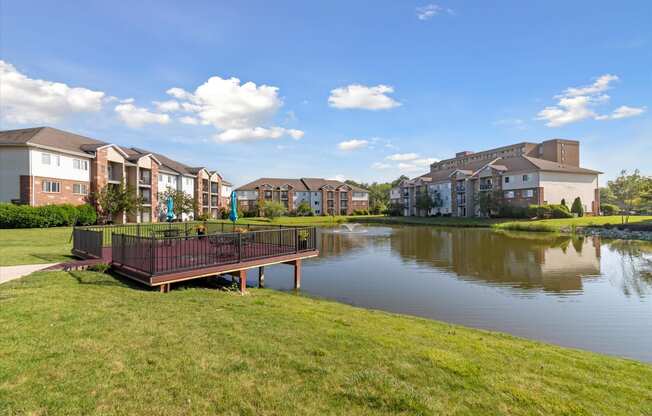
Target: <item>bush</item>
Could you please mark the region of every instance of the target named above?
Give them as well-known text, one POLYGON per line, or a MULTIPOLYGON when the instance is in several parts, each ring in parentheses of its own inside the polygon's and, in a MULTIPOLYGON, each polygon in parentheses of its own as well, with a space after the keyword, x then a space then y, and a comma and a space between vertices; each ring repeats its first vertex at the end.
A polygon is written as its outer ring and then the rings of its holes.
POLYGON ((312 214, 312 210, 309 203, 306 201, 302 201, 298 206, 296 210, 296 214, 300 216, 305 216, 310 215, 311 212, 312 214))
POLYGON ((571 213, 575 213, 578 217, 582 217, 584 214, 584 210, 580 197, 576 197, 571 207, 571 213))
POLYGON ((359 210, 354 210, 352 214, 355 215, 369 215, 369 211, 364 209, 357 209, 359 210))
POLYGON ((568 210, 568 208, 562 204, 558 205, 530 205, 528 208, 528 218, 536 217, 540 219, 544 219, 553 218, 557 219, 566 218, 571 218, 572 216, 568 210))
POLYGON ((552 205, 551 208, 551 218, 559 219, 568 218, 573 218, 572 214, 568 211, 568 208, 562 205, 552 205))
POLYGON ((614 204, 608 204, 606 203, 601 205, 601 210, 602 214, 606 216, 619 214, 618 213, 620 212, 620 207, 614 204))
POLYGON ((94 207, 88 204, 84 204, 76 207, 77 211, 77 218, 76 225, 82 225, 82 226, 95 224, 97 221, 97 213, 94 207))
POLYGON ((505 218, 517 218, 515 219, 524 218, 528 218, 529 214, 527 207, 515 206, 505 204, 500 206, 498 213, 498 217, 505 218))
POLYGON ((273 201, 265 201, 262 205, 263 216, 269 219, 273 219, 284 215, 287 211, 284 205, 279 202, 273 201))

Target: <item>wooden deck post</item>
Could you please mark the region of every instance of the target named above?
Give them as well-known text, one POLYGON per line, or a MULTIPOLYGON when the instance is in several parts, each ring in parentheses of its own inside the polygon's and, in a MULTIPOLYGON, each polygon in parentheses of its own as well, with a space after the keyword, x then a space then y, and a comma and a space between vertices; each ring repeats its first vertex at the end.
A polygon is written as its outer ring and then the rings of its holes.
POLYGON ((263 288, 264 286, 265 272, 265 268, 264 266, 260 266, 259 268, 258 283, 259 288, 263 288))
POLYGON ((294 289, 296 290, 300 289, 301 283, 301 261, 302 260, 298 259, 294 261, 294 289))
POLYGON ((246 290, 247 270, 240 270, 239 273, 240 284, 240 288, 241 294, 243 294, 247 291, 246 290))

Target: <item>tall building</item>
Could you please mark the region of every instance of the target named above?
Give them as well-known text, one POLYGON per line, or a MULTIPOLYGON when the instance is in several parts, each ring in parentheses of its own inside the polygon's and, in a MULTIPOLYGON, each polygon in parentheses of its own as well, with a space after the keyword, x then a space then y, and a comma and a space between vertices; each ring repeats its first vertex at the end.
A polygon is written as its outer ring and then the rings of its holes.
POLYGON ((307 203, 315 215, 351 215, 354 211, 369 210, 369 194, 367 190, 338 181, 319 178, 284 179, 280 178, 261 178, 236 189, 239 207, 245 211, 257 210, 264 201, 276 201, 282 203, 288 211, 295 211, 301 203, 307 203))
POLYGON ((600 207, 598 176, 601 172, 580 167, 580 143, 573 140, 554 139, 536 143, 525 142, 479 152, 463 151, 456 154, 454 158, 443 160, 432 164, 428 173, 413 179, 403 181, 391 191, 391 201, 403 207, 403 215, 415 215, 420 216, 441 214, 462 217, 479 216, 478 197, 482 192, 492 192, 500 197, 505 204, 516 206, 527 206, 531 204, 559 204, 563 198, 569 205, 577 196, 582 200, 586 214, 598 215, 600 207), (427 213, 419 209, 416 202, 425 191, 430 196, 438 195, 442 203, 439 207, 431 209, 427 213))
POLYGON ((36 206, 61 203, 84 204, 89 194, 108 186, 119 186, 123 184, 134 189, 144 202, 138 213, 117 215, 113 220, 118 223, 129 222, 149 222, 165 218, 165 201, 160 201, 158 195, 167 188, 181 190, 196 199, 198 208, 196 212, 184 216, 183 220, 192 219, 195 215, 205 214, 215 217, 219 216, 219 209, 228 207, 223 196, 224 181, 219 173, 203 167, 190 167, 158 153, 134 147, 125 147, 48 127, 40 127, 17 130, 0 131, 0 202, 11 202, 36 206))

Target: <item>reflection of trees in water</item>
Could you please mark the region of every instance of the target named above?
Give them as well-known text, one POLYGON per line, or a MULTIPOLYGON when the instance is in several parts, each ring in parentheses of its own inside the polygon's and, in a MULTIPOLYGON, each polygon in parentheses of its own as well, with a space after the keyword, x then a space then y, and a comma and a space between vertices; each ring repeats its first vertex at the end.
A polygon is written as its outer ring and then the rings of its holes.
POLYGON ((623 240, 617 240, 609 243, 607 247, 619 254, 620 262, 619 266, 621 271, 620 276, 610 276, 610 281, 614 284, 618 285, 626 296, 634 295, 640 297, 644 296, 652 292, 652 243, 623 240), (619 278, 619 282, 615 280, 619 278))
POLYGON ((562 293, 566 293, 582 290, 582 276, 600 274, 600 246, 597 240, 546 234, 520 233, 473 229, 443 229, 424 227, 411 227, 396 230, 391 240, 391 248, 406 260, 415 261, 419 264, 452 270, 460 277, 523 289, 533 289, 562 293))

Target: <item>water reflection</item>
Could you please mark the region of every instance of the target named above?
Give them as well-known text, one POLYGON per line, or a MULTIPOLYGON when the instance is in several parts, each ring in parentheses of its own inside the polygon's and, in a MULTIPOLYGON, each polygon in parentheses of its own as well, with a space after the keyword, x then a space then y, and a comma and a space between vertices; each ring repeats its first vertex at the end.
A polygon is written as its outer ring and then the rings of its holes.
MULTIPOLYGON (((601 241, 598 237, 576 238, 536 233, 495 232, 490 230, 409 226, 405 227, 369 227, 365 233, 339 233, 324 229, 317 235, 321 257, 305 262, 301 293, 337 300, 358 306, 408 314, 485 329, 502 331, 529 338, 652 362, 652 244, 601 241)), ((292 275, 280 266, 269 271, 269 287, 291 291, 292 275)))

